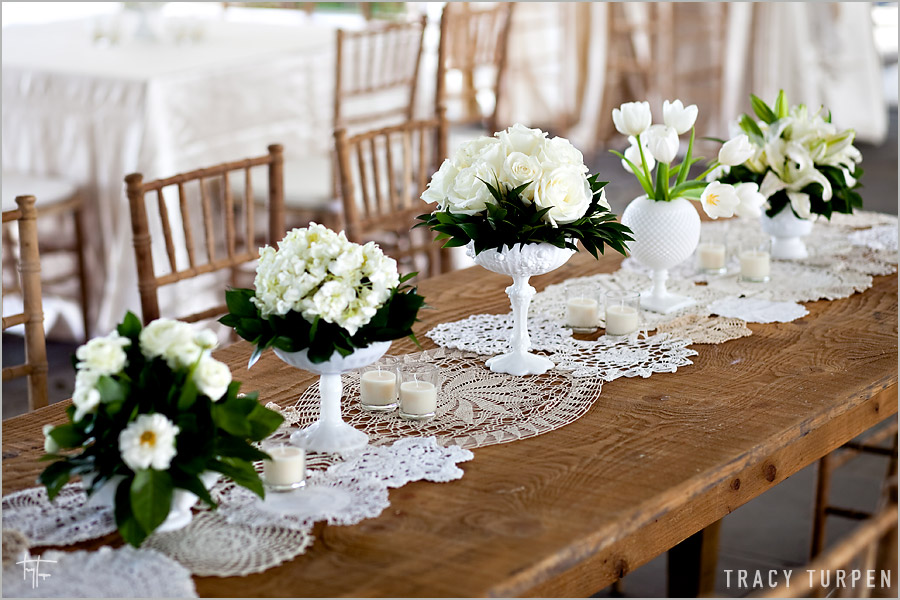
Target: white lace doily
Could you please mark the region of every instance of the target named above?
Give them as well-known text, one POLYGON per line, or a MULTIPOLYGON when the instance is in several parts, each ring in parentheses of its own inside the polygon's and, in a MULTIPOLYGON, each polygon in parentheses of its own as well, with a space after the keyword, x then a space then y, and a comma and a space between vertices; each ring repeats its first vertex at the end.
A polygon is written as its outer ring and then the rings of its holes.
POLYGON ((574 377, 598 377, 608 382, 621 377, 648 377, 654 373, 673 373, 680 367, 694 364, 687 357, 697 355, 696 351, 686 347, 692 343, 689 339, 672 338, 669 334, 661 334, 647 337, 639 333, 634 333, 626 338, 614 339, 602 336, 596 341, 575 340, 562 352, 552 354, 551 358, 556 364, 556 368, 562 370, 571 370, 574 377))
POLYGON ((867 289, 872 286, 872 277, 865 273, 848 269, 840 270, 821 268, 785 261, 772 261, 771 267, 770 281, 764 283, 742 282, 737 274, 708 280, 708 288, 721 293, 723 297, 732 296, 742 296, 784 302, 801 302, 814 301, 822 299, 829 300, 844 298, 867 289))
POLYGON ((747 323, 740 319, 710 316, 686 315, 675 319, 667 323, 661 324, 657 327, 657 333, 667 333, 676 338, 686 338, 691 340, 693 344, 718 344, 735 339, 752 335, 752 331, 747 327, 747 323))
POLYGON ((756 298, 739 298, 733 297, 716 301, 711 307, 712 311, 721 316, 741 319, 748 322, 762 323, 783 322, 789 322, 810 314, 807 309, 801 305, 791 302, 777 302, 756 298))
POLYGON ((32 546, 64 546, 108 535, 116 530, 115 519, 112 509, 108 507, 88 504, 86 494, 80 482, 65 485, 52 504, 48 501, 45 488, 41 487, 32 488, 12 493, 2 498, 2 519, 3 527, 18 530, 28 538, 32 546))
POLYGON ((896 253, 898 250, 898 229, 895 223, 891 225, 882 225, 862 230, 855 231, 850 234, 849 239, 852 244, 856 246, 864 246, 873 250, 882 250, 896 253))
POLYGON ((155 597, 198 597, 189 571, 181 565, 156 551, 125 546, 116 549, 103 547, 96 551, 77 551, 73 552, 47 551, 40 555, 30 555, 31 559, 40 558, 42 562, 38 566, 38 573, 45 576, 35 582, 33 573, 24 573, 24 565, 12 564, 3 570, 3 597, 107 597, 111 598, 122 597, 150 598, 155 597))
MULTIPOLYGON (((347 422, 368 434, 372 445, 379 446, 410 436, 435 436, 440 444, 472 448, 524 439, 556 429, 574 421, 584 414, 599 396, 602 382, 599 378, 578 378, 569 373, 554 369, 543 375, 519 377, 492 372, 484 366, 484 356, 454 350, 439 349, 405 356, 402 360, 433 362, 440 367, 443 383, 438 398, 435 419, 422 422, 402 420, 397 413, 370 413, 359 408, 359 373, 348 373, 343 376, 344 393, 341 413, 347 422)), ((319 413, 319 383, 314 383, 301 396, 295 405, 283 410, 286 421, 292 425, 305 426, 315 421, 319 413)))
MULTIPOLYGON (((425 334, 441 347, 456 349, 488 356, 509 352, 509 340, 513 330, 513 319, 511 314, 496 315, 478 314, 456 322, 439 324, 425 334)), ((571 339, 572 332, 553 319, 531 316, 528 323, 532 351, 558 351, 571 339)))

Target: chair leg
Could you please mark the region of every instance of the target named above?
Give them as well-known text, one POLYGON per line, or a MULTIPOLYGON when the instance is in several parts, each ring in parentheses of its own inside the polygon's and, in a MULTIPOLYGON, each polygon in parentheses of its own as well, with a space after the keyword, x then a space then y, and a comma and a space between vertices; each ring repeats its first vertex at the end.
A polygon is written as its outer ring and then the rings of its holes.
POLYGON ((89 340, 91 336, 90 324, 89 282, 87 277, 85 236, 84 235, 83 212, 80 207, 73 212, 76 246, 75 250, 78 265, 79 289, 85 341, 89 340))
POLYGON ((831 462, 833 457, 829 454, 824 456, 819 460, 816 475, 816 486, 810 554, 812 560, 822 552, 825 540, 826 513, 832 472, 831 462))
POLYGON ((719 534, 721 519, 686 539, 668 551, 667 556, 667 597, 696 597, 713 595, 715 589, 719 534))

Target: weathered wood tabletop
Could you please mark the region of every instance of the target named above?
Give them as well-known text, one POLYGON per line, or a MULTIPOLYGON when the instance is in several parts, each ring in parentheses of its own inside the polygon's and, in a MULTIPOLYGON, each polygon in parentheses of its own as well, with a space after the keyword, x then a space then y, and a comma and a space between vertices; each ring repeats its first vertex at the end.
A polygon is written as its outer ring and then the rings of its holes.
MULTIPOLYGON (((415 482, 390 492, 391 506, 380 516, 350 527, 316 525, 316 543, 303 555, 265 573, 238 578, 196 578, 200 596, 431 596, 590 595, 670 548, 897 411, 897 277, 876 277, 873 288, 840 301, 808 303, 809 316, 786 324, 750 324, 755 335, 718 345, 700 345, 693 365, 645 379, 619 379, 605 385, 594 407, 576 423, 531 439, 476 449, 474 461, 463 464, 464 478, 448 483, 415 482)), ((476 267, 422 282, 420 290, 436 310, 424 312, 416 330, 424 346, 433 346, 423 333, 432 326, 474 314, 508 312, 509 306, 504 290, 510 280, 476 267)), ((40 469, 41 424, 62 422, 64 405, 55 405, 3 422, 3 493, 32 486, 40 469)), ((250 346, 242 342, 218 352, 247 390, 259 389, 261 399, 288 406, 315 378, 285 365, 269 352, 250 372, 246 370, 250 346)), ((610 256, 596 262, 582 252, 560 269, 531 281, 538 290, 568 278, 618 268, 619 258, 610 256)), ((405 339, 394 343, 392 354, 417 350, 405 339)), ((116 543, 116 536, 79 547, 116 543)))

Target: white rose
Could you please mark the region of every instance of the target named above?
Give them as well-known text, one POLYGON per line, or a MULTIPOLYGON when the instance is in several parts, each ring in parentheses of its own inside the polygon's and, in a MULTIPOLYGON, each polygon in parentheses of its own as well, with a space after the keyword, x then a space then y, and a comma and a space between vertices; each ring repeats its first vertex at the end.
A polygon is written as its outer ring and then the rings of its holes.
POLYGON ((200 360, 196 368, 193 373, 193 380, 201 393, 207 396, 214 402, 220 400, 225 394, 229 385, 232 380, 232 376, 228 367, 223 363, 214 359, 208 355, 204 355, 200 360))
POLYGON ((582 172, 587 173, 589 169, 584 163, 583 154, 565 138, 555 137, 546 141, 538 154, 538 158, 542 165, 543 169, 550 170, 555 167, 568 164, 576 166, 580 168, 582 172))
POLYGON ((622 104, 619 108, 612 110, 612 117, 616 128, 622 135, 629 136, 637 136, 642 134, 651 126, 652 118, 649 102, 644 101, 642 102, 630 102, 622 104))
MULTIPOLYGON (((631 136, 628 139, 631 145, 624 151, 624 156, 637 167, 642 170, 642 164, 640 148, 635 137, 631 136)), ((654 157, 650 153, 645 144, 642 143, 644 151, 644 160, 646 161, 648 170, 652 171, 656 164, 654 157)), ((624 159, 621 163, 624 169, 629 173, 633 173, 632 169, 624 159)))
POLYGON ((498 148, 501 144, 500 140, 494 137, 483 136, 461 143, 454 154, 452 160, 452 165, 458 170, 469 167, 473 164, 485 154, 495 148, 498 148))
POLYGON ((531 184, 522 192, 522 197, 529 205, 533 197, 533 192, 535 184, 540 178, 542 173, 542 168, 541 164, 536 157, 526 155, 520 152, 511 152, 504 162, 502 181, 514 188, 527 183, 531 184))
POLYGON ((564 165, 544 174, 535 189, 534 202, 539 208, 551 208, 543 218, 553 226, 570 223, 582 217, 590 206, 591 194, 590 186, 584 175, 578 167, 571 165, 564 165))
POLYGON ((169 347, 176 332, 183 324, 177 321, 169 319, 158 319, 153 321, 144 327, 139 336, 139 341, 142 353, 145 357, 150 358, 160 357, 164 355, 169 347))
POLYGON ((122 336, 114 332, 107 336, 93 339, 86 344, 79 347, 76 351, 76 357, 79 361, 76 366, 80 369, 89 369, 101 375, 110 375, 121 372, 127 364, 127 356, 123 348, 129 346, 131 342, 128 338, 122 336))
POLYGON ((518 123, 505 130, 495 134, 503 146, 507 154, 514 152, 520 152, 529 156, 534 155, 539 151, 545 140, 547 134, 539 129, 532 129, 518 123))
POLYGON ((674 160, 677 154, 679 146, 678 134, 674 128, 663 125, 652 125, 647 131, 645 138, 646 144, 652 156, 660 163, 669 164, 674 160))
POLYGON ((663 104, 663 113, 665 125, 676 130, 678 135, 684 134, 691 129, 694 125, 698 115, 698 108, 695 104, 685 107, 680 99, 677 99, 671 103, 666 99, 663 104))
POLYGON ((46 453, 50 454, 54 454, 60 451, 60 447, 58 444, 50 435, 51 432, 55 427, 46 423, 43 427, 43 433, 45 438, 44 445, 44 449, 46 453))
POLYGON ((746 182, 734 186, 735 191, 740 201, 734 212, 738 217, 749 218, 759 217, 761 213, 761 207, 765 203, 765 199, 761 193, 759 193, 757 184, 752 182, 746 182))
POLYGON ((736 207, 740 204, 740 200, 733 186, 717 182, 713 182, 706 187, 701 195, 701 204, 707 215, 714 219, 721 217, 733 217, 736 207))
POLYGON ((131 469, 135 471, 151 468, 158 470, 167 470, 177 453, 175 441, 180 429, 162 414, 141 414, 122 431, 119 436, 119 449, 124 463, 131 469))
POLYGON ((448 212, 471 215, 477 214, 485 210, 488 204, 495 204, 496 200, 492 196, 485 182, 496 185, 497 173, 493 171, 484 163, 480 163, 459 171, 455 179, 453 187, 448 196, 447 205, 448 212))
POLYGON ((447 198, 452 187, 459 170, 449 159, 445 159, 440 168, 433 176, 421 198, 428 203, 436 203, 440 209, 445 209, 447 198))
POLYGON ((719 151, 718 160, 720 164, 728 166, 738 166, 754 156, 756 150, 746 134, 742 134, 724 143, 719 151))

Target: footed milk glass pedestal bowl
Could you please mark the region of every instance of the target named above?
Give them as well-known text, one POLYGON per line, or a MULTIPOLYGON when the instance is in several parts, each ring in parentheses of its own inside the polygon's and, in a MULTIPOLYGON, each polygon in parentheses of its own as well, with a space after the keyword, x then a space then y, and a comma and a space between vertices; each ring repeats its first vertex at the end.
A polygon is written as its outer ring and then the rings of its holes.
POLYGON ((626 243, 630 253, 639 262, 652 270, 653 288, 641 293, 641 308, 664 314, 694 305, 695 301, 690 297, 674 294, 667 291, 668 270, 691 256, 698 244, 700 233, 700 217, 690 200, 679 198, 669 201, 657 201, 649 199, 645 195, 637 198, 628 205, 622 215, 621 222, 632 230, 634 240, 626 243))
POLYGON ((790 207, 786 206, 773 217, 769 217, 763 212, 760 218, 762 230, 772 238, 771 252, 772 257, 778 259, 804 259, 808 257, 808 250, 802 238, 810 234, 813 227, 813 221, 799 218, 795 215, 790 207))
POLYGON ((285 352, 276 348, 275 353, 284 362, 294 367, 312 372, 319 375, 320 399, 320 417, 316 422, 304 429, 293 433, 290 439, 292 443, 309 451, 336 453, 352 451, 367 446, 369 436, 343 421, 341 414, 342 383, 341 378, 342 373, 358 369, 375 362, 385 354, 391 345, 390 341, 373 343, 344 357, 335 351, 327 362, 312 363, 308 358, 306 349, 298 352, 285 352))
POLYGON ((548 359, 529 352, 531 345, 527 327, 528 309, 532 298, 537 291, 528 282, 531 276, 541 275, 561 267, 576 251, 568 248, 560 248, 549 243, 527 244, 517 244, 511 249, 505 245, 502 249, 490 249, 475 255, 473 242, 467 244, 467 253, 477 265, 496 273, 511 276, 514 284, 506 288, 513 309, 514 327, 510 342, 510 352, 491 358, 485 363, 493 372, 504 373, 519 376, 531 374, 540 375, 553 368, 554 363, 548 359))

